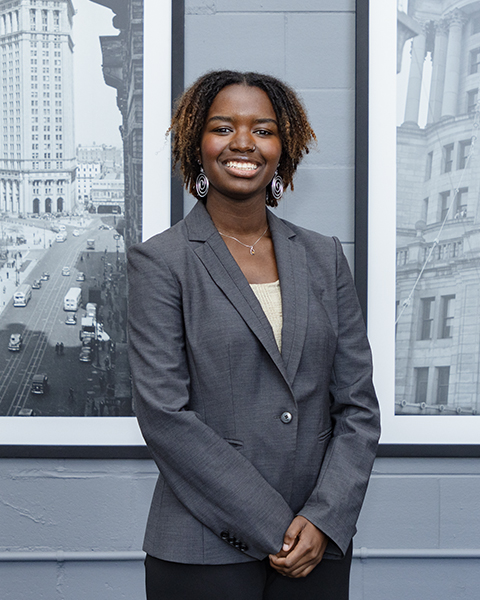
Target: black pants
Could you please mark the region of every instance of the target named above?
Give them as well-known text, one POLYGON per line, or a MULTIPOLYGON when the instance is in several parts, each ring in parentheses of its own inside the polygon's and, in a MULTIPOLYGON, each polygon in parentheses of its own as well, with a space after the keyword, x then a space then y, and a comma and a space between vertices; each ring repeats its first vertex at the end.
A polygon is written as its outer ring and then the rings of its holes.
POLYGON ((282 576, 269 566, 268 560, 226 565, 192 565, 163 561, 147 555, 145 563, 147 600, 349 600, 349 580, 352 552, 351 545, 344 559, 338 560, 323 559, 306 578, 294 579, 282 576))

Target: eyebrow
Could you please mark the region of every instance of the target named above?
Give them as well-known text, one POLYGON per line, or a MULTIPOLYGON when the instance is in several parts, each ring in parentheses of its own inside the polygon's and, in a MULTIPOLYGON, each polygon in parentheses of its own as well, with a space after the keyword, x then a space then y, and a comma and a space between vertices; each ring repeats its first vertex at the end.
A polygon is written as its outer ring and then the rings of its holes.
MULTIPOLYGON (((214 116, 209 119, 208 122, 214 121, 218 121, 233 122, 234 118, 225 116, 217 115, 219 116, 214 116)), ((254 120, 254 123, 259 124, 268 123, 272 123, 278 126, 278 122, 274 119, 268 118, 260 118, 254 120)))

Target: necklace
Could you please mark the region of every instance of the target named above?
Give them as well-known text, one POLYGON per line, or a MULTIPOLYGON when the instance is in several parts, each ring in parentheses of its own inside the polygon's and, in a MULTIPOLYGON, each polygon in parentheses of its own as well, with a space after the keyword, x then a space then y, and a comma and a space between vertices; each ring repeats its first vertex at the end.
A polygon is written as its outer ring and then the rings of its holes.
POLYGON ((252 245, 246 244, 242 242, 238 239, 237 238, 223 233, 219 231, 219 233, 221 236, 229 238, 234 240, 239 243, 243 246, 249 248, 249 251, 251 255, 255 255, 255 250, 254 248, 257 243, 262 239, 267 232, 268 230, 268 224, 265 230, 261 235, 252 245))

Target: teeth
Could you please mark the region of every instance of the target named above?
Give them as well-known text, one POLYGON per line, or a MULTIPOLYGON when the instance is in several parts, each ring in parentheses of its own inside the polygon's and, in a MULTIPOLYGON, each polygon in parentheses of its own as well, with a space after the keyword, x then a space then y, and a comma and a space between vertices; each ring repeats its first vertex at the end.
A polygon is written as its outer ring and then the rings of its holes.
POLYGON ((239 169, 244 170, 255 170, 257 169, 257 165, 252 163, 248 163, 233 161, 228 161, 226 164, 227 167, 239 169))

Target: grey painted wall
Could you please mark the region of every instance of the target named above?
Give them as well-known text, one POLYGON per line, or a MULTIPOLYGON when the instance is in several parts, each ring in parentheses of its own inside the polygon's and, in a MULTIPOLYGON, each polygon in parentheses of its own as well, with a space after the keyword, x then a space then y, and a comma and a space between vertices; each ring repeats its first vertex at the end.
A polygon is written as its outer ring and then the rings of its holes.
MULTIPOLYGON (((266 72, 283 79, 295 88, 306 105, 312 125, 317 134, 318 144, 300 165, 295 181, 295 194, 286 193, 277 210, 279 216, 303 226, 336 236, 341 240, 349 260, 353 264, 354 218, 353 212, 354 84, 354 53, 355 23, 354 0, 267 0, 260 2, 253 0, 186 0, 185 77, 187 86, 206 71, 225 68, 266 72)), ((189 210, 195 201, 191 196, 185 196, 185 211, 189 210)))
MULTIPOLYGON (((186 73, 187 83, 206 70, 225 67, 268 71, 287 80, 302 93, 319 138, 318 150, 309 157, 298 173, 295 196, 285 198, 279 210, 282 216, 328 234, 338 234, 348 252, 353 246, 353 202, 354 0, 186 0, 186 73)), ((143 568, 139 552, 156 469, 149 460, 115 460, 5 459, 0 462, 0 600, 143 600, 143 568), (10 558, 24 559, 28 554, 30 562, 6 560, 6 551, 10 558)), ((473 600, 479 597, 480 573, 478 558, 448 558, 457 551, 480 549, 480 461, 475 459, 404 459, 382 458, 377 460, 354 545, 366 555, 388 553, 394 556, 413 549, 422 554, 444 549, 446 558, 355 558, 352 576, 352 600, 473 600)))

